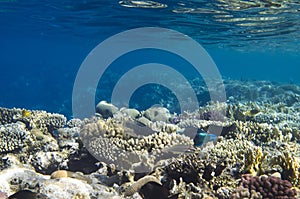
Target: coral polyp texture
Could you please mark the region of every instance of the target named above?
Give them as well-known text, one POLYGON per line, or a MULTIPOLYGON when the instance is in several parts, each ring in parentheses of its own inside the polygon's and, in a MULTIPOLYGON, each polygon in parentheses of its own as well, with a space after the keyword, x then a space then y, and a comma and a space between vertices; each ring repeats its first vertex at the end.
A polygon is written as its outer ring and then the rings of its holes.
MULTIPOLYGON (((246 175, 242 175, 242 179, 240 185, 241 186, 247 189, 251 192, 254 193, 256 192, 257 195, 261 195, 262 198, 267 199, 272 199, 270 198, 277 199, 281 198, 292 199, 296 199, 296 194, 297 194, 295 189, 292 189, 292 185, 289 181, 280 179, 280 178, 272 176, 255 176, 255 177, 249 174, 244 174, 246 175)), ((232 198, 239 198, 238 194, 234 194, 232 198)), ((253 194, 250 194, 250 198, 253 195, 253 194)))
POLYGON ((300 178, 300 150, 299 87, 284 85, 273 85, 267 82, 237 82, 229 80, 224 83, 230 94, 227 103, 211 102, 194 111, 174 114, 164 107, 153 107, 146 110, 137 110, 133 108, 117 107, 107 102, 102 102, 97 105, 97 113, 89 118, 81 119, 74 118, 68 121, 64 115, 36 110, 0 108, 0 198, 27 196, 42 198, 79 198, 84 199, 107 198, 141 198, 146 199, 159 198, 163 199, 172 198, 226 199, 268 199, 299 198, 300 178))

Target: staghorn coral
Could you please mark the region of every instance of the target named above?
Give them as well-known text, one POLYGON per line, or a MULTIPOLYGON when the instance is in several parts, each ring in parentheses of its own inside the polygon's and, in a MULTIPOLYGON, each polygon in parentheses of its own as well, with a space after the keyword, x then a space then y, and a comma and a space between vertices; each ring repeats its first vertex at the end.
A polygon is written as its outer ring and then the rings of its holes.
POLYGON ((70 128, 77 127, 81 127, 83 122, 84 121, 79 120, 81 119, 75 118, 70 120, 69 120, 66 125, 68 125, 66 126, 70 128))
MULTIPOLYGON (((300 161, 299 132, 299 124, 295 123, 299 120, 299 113, 295 113, 290 106, 276 104, 276 110, 281 111, 276 116, 275 105, 258 103, 260 113, 255 114, 254 108, 247 103, 240 107, 239 112, 244 115, 244 119, 235 121, 227 120, 223 122, 219 121, 208 121, 195 117, 201 113, 205 113, 210 110, 220 110, 216 105, 210 105, 210 109, 201 109, 192 113, 183 113, 179 121, 172 124, 160 121, 152 122, 144 117, 130 118, 124 114, 115 114, 114 118, 104 119, 97 117, 83 120, 75 119, 68 122, 67 126, 60 128, 51 134, 48 132, 55 128, 41 128, 29 120, 35 111, 21 111, 2 121, 7 121, 3 126, 11 125, 15 122, 23 121, 26 125, 23 129, 29 133, 29 141, 23 147, 13 151, 16 156, 9 152, 0 161, 1 169, 9 165, 24 165, 27 160, 32 160, 29 166, 35 165, 35 169, 46 170, 47 164, 40 160, 53 158, 58 161, 58 166, 52 168, 47 173, 59 169, 68 169, 72 179, 52 179, 52 182, 73 180, 72 176, 79 170, 86 174, 99 170, 99 163, 95 165, 97 161, 87 151, 79 139, 78 134, 88 142, 85 146, 92 147, 105 162, 109 164, 106 172, 91 174, 94 185, 100 182, 115 188, 129 180, 118 169, 126 168, 132 172, 141 171, 149 172, 155 169, 156 176, 171 193, 183 198, 219 198, 223 199, 248 197, 253 198, 259 198, 260 193, 256 191, 237 186, 242 174, 247 173, 257 176, 264 174, 270 175, 275 172, 279 173, 283 180, 288 180, 295 186, 299 186, 299 165, 300 161), (218 138, 216 143, 208 143, 198 148, 190 150, 179 150, 182 144, 193 145, 192 140, 179 134, 181 129, 190 126, 206 130, 212 126, 223 127, 222 134, 218 138), (291 121, 284 121, 285 114, 291 116, 291 121), (57 157, 61 152, 65 154, 63 158, 57 157), (91 166, 92 165, 94 169, 82 170, 91 166), (76 160, 81 166, 74 166, 76 160), (62 159, 70 162, 67 164, 62 159), (177 186, 171 186, 173 182, 177 186)), ((132 178, 136 180, 145 174, 135 173, 132 178)), ((147 189, 149 190, 153 188, 152 184, 148 182, 147 189)), ((70 197, 81 197, 82 195, 71 194, 70 197)), ((232 120, 238 119, 232 116, 232 120)), ((56 162, 48 165, 53 166, 56 162)), ((16 186, 20 184, 17 180, 16 186)))
POLYGON ((32 113, 29 117, 23 118, 25 117, 20 118, 19 120, 26 122, 29 122, 29 126, 32 128, 37 128, 41 130, 43 132, 48 132, 52 133, 55 130, 62 127, 66 124, 66 117, 60 114, 52 113, 48 113, 45 111, 32 111, 32 113))
POLYGON ((281 125, 275 126, 270 124, 264 123, 258 123, 250 121, 245 122, 239 121, 235 121, 232 128, 230 132, 225 135, 225 136, 229 137, 236 138, 240 135, 244 135, 246 139, 253 142, 257 145, 261 146, 263 144, 277 140, 287 142, 292 140, 293 138, 293 134, 295 134, 293 128, 290 128, 283 125, 282 127, 281 125))

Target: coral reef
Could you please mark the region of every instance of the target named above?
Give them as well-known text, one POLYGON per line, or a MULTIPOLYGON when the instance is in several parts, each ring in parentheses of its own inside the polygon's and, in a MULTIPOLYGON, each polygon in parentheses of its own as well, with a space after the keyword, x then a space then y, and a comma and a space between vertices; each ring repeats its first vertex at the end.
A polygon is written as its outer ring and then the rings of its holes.
MULTIPOLYGON (((269 198, 299 198, 300 178, 300 120, 299 116, 300 106, 300 90, 298 86, 275 84, 268 82, 242 82, 228 80, 224 83, 230 96, 227 103, 211 102, 192 112, 186 112, 179 114, 171 114, 168 108, 153 107, 143 111, 126 108, 119 108, 106 102, 99 103, 96 115, 82 120, 75 118, 67 121, 63 115, 34 110, 0 108, 0 198, 15 197, 30 195, 40 198, 68 198, 72 199, 121 198, 151 199, 156 198, 181 198, 212 199, 250 198, 254 199, 269 198)), ((200 95, 207 92, 206 88, 199 86, 200 95)), ((171 103, 173 99, 166 100, 171 103)))
POLYGON ((4 108, 0 108, 0 124, 6 124, 13 123, 19 121, 23 122, 27 127, 32 128, 37 128, 41 130, 43 132, 51 132, 56 129, 63 127, 66 123, 66 117, 60 114, 52 113, 48 113, 45 111, 38 111, 40 110, 31 111, 24 109, 19 109, 15 108, 11 109, 4 108))
POLYGON ((92 154, 96 156, 98 160, 106 162, 110 164, 115 164, 119 166, 119 169, 132 169, 136 171, 145 169, 149 171, 152 170, 155 164, 169 154, 169 148, 176 145, 192 146, 193 144, 192 140, 188 137, 174 132, 169 133, 164 131, 169 131, 168 124, 163 127, 156 125, 152 128, 160 129, 162 131, 157 132, 146 126, 141 126, 129 120, 127 122, 123 117, 123 120, 109 119, 106 121, 100 119, 96 122, 85 125, 82 129, 80 133, 82 141, 92 154))

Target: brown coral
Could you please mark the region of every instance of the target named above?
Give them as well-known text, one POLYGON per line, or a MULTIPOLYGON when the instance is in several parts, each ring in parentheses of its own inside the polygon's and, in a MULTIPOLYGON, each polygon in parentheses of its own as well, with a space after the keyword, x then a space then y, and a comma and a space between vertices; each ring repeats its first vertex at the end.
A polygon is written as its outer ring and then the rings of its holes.
POLYGON ((296 199, 296 190, 292 189, 292 185, 289 181, 285 180, 280 180, 282 179, 272 176, 259 176, 261 177, 255 176, 255 177, 249 174, 244 174, 246 175, 242 175, 242 177, 241 186, 249 190, 250 192, 253 191, 259 192, 263 197, 265 199, 285 199, 283 198, 290 199, 296 199))

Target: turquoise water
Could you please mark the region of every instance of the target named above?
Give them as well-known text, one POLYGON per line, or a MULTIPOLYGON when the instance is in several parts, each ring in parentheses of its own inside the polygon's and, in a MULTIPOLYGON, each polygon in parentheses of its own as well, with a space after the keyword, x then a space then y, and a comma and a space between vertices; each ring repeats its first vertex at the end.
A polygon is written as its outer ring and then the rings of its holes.
MULTIPOLYGON (((46 1, 20 0, 0 0, 0 58, 1 62, 0 95, 0 106, 9 107, 22 107, 30 109, 41 109, 53 112, 59 112, 71 116, 72 100, 72 91, 77 72, 83 61, 92 49, 107 38, 127 29, 146 27, 159 27, 173 29, 189 36, 200 43, 208 52, 215 62, 221 74, 225 78, 249 80, 262 80, 300 84, 300 4, 295 1, 228 1, 224 0, 212 1, 180 1, 162 0, 158 2, 142 1, 122 1, 104 0, 66 1, 50 0, 46 1)), ((111 67, 119 72, 132 65, 146 61, 145 56, 133 56, 122 60, 111 67)), ((169 56, 164 56, 159 61, 175 66, 179 63, 173 59, 162 60, 169 56)), ((102 95, 98 93, 96 101, 103 99, 109 100, 109 96, 102 95)), ((111 88, 107 86, 101 90, 110 90, 111 88)))

